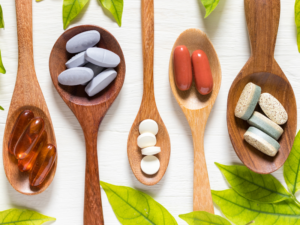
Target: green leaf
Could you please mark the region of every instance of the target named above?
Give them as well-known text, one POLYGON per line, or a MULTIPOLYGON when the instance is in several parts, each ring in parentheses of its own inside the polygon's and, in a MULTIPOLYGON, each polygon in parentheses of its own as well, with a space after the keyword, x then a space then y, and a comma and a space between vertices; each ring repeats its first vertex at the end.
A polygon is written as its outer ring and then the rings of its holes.
POLYGON ((46 222, 50 221, 54 221, 57 219, 43 215, 34 211, 29 210, 13 209, 12 209, 4 211, 0 212, 0 225, 40 225, 46 222))
POLYGON ((274 203, 258 203, 247 199, 237 194, 233 189, 229 189, 224 191, 212 191, 213 200, 221 209, 222 213, 231 221, 236 224, 246 224, 254 220, 254 224, 273 225, 281 225, 285 224, 300 225, 300 209, 293 201, 289 200, 273 204, 274 203))
POLYGON ((217 215, 211 214, 207 212, 203 211, 198 211, 190 213, 179 215, 180 218, 184 220, 190 225, 230 225, 232 224, 225 219, 224 218, 217 215))
POLYGON ((105 8, 109 11, 111 12, 111 13, 114 17, 119 26, 121 26, 122 22, 123 6, 123 0, 99 0, 103 6, 105 8))
POLYGON ((202 3, 206 10, 206 13, 205 18, 209 16, 211 13, 217 6, 219 2, 219 0, 201 0, 202 3))
POLYGON ((5 74, 6 74, 6 70, 3 64, 1 54, 1 50, 0 52, 0 73, 5 74))
POLYGON ((296 0, 295 3, 295 21, 297 28, 297 40, 299 54, 300 52, 300 0, 296 0))
POLYGON ((5 24, 4 26, 4 20, 2 7, 0 4, 0 28, 4 28, 5 24))
POLYGON ((287 185, 292 194, 294 194, 298 191, 300 190, 300 131, 299 131, 295 138, 293 146, 290 154, 284 165, 284 177, 287 185))
POLYGON ((150 196, 139 191, 133 189, 129 187, 119 186, 112 185, 101 181, 101 185, 104 190, 113 209, 116 216, 122 225, 128 225, 138 224, 145 225, 177 225, 177 223, 173 216, 160 204, 154 200, 150 196))
POLYGON ((0 110, 4 110, 5 109, 1 106, 0 105, 0 110))
POLYGON ((227 180, 231 186, 237 193, 246 198, 250 200, 261 202, 270 203, 274 203, 289 199, 293 196, 286 190, 278 180, 271 175, 264 175, 258 174, 250 170, 245 166, 237 166, 239 165, 229 166, 223 165, 216 163, 216 164, 227 180))
POLYGON ((82 10, 86 4, 87 4, 89 0, 64 0, 63 5, 63 25, 65 30, 67 27, 74 18, 78 16, 78 15, 82 10))

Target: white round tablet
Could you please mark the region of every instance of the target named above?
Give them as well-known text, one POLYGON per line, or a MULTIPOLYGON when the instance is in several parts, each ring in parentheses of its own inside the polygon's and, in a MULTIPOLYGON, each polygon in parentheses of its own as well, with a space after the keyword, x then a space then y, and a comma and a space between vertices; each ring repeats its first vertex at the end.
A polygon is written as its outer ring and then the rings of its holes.
POLYGON ((160 162, 158 158, 154 156, 146 156, 142 159, 141 164, 141 168, 144 173, 150 175, 156 174, 159 170, 160 166, 160 162))
POLYGON ((146 133, 147 132, 151 133, 155 135, 158 133, 158 125, 155 121, 150 119, 145 119, 147 120, 142 121, 139 126, 139 130, 140 134, 146 133))
POLYGON ((139 135, 139 137, 137 139, 137 143, 140 148, 142 148, 151 147, 156 145, 156 139, 155 135, 154 135, 151 133, 146 133, 139 135))
POLYGON ((155 155, 161 152, 161 148, 156 146, 152 147, 149 147, 142 149, 142 155, 155 155))

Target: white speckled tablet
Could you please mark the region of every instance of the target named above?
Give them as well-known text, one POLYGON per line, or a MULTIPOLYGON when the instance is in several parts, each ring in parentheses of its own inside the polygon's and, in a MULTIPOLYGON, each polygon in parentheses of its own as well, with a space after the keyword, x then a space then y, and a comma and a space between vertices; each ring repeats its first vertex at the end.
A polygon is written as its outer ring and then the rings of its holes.
POLYGON ((275 97, 268 93, 264 93, 260 96, 259 103, 259 104, 264 113, 274 122, 280 125, 284 124, 286 123, 288 119, 288 115, 286 111, 282 105, 275 97))
POLYGON ((102 72, 92 79, 92 81, 87 85, 85 89, 86 93, 90 96, 94 96, 95 95, 104 89, 117 77, 117 73, 115 70, 111 69, 108 69, 102 72))
MULTIPOLYGON (((96 76, 101 72, 102 72, 104 68, 102 67, 100 67, 91 63, 87 63, 84 67, 86 67, 92 69, 94 73, 94 76, 96 76)), ((89 83, 87 82, 83 84, 81 85, 86 85, 89 83)))
POLYGON ((139 130, 140 134, 142 134, 148 132, 149 132, 155 135, 158 133, 158 125, 155 121, 150 119, 145 119, 147 120, 142 121, 139 126, 139 130))
POLYGON ((276 140, 278 140, 282 134, 283 132, 283 130, 279 125, 272 121, 270 119, 258 112, 254 112, 253 114, 248 121, 249 124, 259 129, 272 137, 276 140))
POLYGON ((89 48, 86 52, 85 56, 86 60, 94 64, 102 67, 113 68, 119 65, 120 61, 120 57, 116 54, 115 53, 105 49, 101 48, 89 48))
POLYGON ((159 171, 160 167, 160 162, 158 158, 154 156, 146 156, 142 159, 141 164, 141 168, 143 172, 149 175, 151 175, 155 174, 159 171))
POLYGON ((161 148, 156 146, 152 146, 154 147, 149 147, 142 149, 142 155, 155 155, 161 152, 161 148))
POLYGON ((58 77, 58 82, 61 84, 71 86, 79 85, 85 82, 87 82, 93 78, 93 71, 89 68, 80 67, 76 67, 63 71, 58 77))
POLYGON ((250 127, 244 135, 244 139, 251 145, 265 154, 273 157, 274 156, 276 155, 280 147, 280 144, 274 139, 270 136, 265 133, 254 127, 250 127))
POLYGON ((250 82, 245 86, 236 106, 235 111, 235 116, 244 120, 248 120, 251 116, 254 111, 257 104, 258 103, 261 92, 261 88, 258 86, 250 82))
POLYGON ((85 58, 85 52, 82 52, 77 54, 73 57, 65 64, 67 68, 72 68, 81 66, 86 64, 87 62, 87 60, 85 58))
POLYGON ((139 135, 139 137, 137 139, 137 145, 141 148, 151 147, 156 145, 156 139, 155 135, 154 135, 151 133, 146 133, 139 135))
POLYGON ((68 41, 66 45, 66 48, 69 53, 76 53, 84 51, 96 45, 100 40, 100 34, 98 31, 92 30, 90 31, 83 32, 75 36, 68 41))

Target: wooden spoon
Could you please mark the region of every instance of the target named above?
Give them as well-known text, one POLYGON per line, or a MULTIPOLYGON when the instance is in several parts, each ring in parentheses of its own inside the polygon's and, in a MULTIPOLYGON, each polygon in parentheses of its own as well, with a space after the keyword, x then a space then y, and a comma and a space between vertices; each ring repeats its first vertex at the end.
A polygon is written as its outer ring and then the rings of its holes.
POLYGON ((52 50, 49 63, 51 77, 54 85, 61 97, 73 112, 77 118, 83 130, 86 144, 86 165, 85 188, 84 225, 100 225, 104 224, 100 189, 98 164, 97 149, 97 138, 99 126, 107 111, 118 95, 123 85, 124 81, 126 68, 124 56, 121 48, 118 42, 113 35, 101 27, 89 25, 83 25, 67 30, 59 37, 52 50), (93 97, 88 97, 84 90, 85 86, 81 85, 75 86, 66 86, 59 84, 57 78, 60 73, 66 69, 65 63, 72 57, 66 50, 66 44, 68 40, 78 34, 89 30, 97 30, 101 35, 101 39, 97 46, 98 47, 104 48, 116 53, 121 58, 121 62, 117 68, 115 68, 118 74, 116 79, 105 89, 93 97))
POLYGON ((142 183, 146 185, 155 185, 161 180, 165 173, 169 163, 170 155, 170 141, 168 132, 160 116, 156 105, 154 93, 153 71, 154 49, 154 5, 153 0, 142 0, 142 29, 143 53, 144 75, 144 86, 142 102, 137 116, 133 124, 129 134, 127 147, 129 163, 136 178, 142 183), (139 135, 139 124, 146 119, 151 119, 156 121, 159 127, 159 131, 156 136, 157 140, 156 146, 161 147, 161 152, 156 156, 159 158, 161 166, 159 172, 150 176, 142 172, 141 167, 141 161, 143 157, 141 151, 137 145, 137 139, 139 135))
POLYGON ((15 0, 16 7, 18 38, 18 48, 19 52, 18 61, 18 70, 16 83, 7 118, 3 141, 3 162, 6 175, 11 185, 19 192, 26 195, 35 195, 41 193, 46 190, 53 180, 56 171, 57 163, 57 159, 53 168, 43 183, 40 187, 30 187, 29 178, 29 173, 21 173, 18 168, 17 159, 9 153, 8 146, 9 139, 14 125, 20 113, 26 109, 31 110, 35 116, 43 118, 48 136, 48 142, 56 146, 56 141, 53 127, 49 112, 36 76, 34 65, 33 53, 32 30, 32 0, 15 0))
POLYGON ((268 174, 273 172, 280 168, 286 160, 289 155, 294 139, 296 133, 297 123, 297 112, 296 101, 293 90, 288 80, 274 58, 274 51, 279 22, 280 12, 280 0, 245 0, 245 8, 247 23, 251 45, 251 57, 235 79, 229 91, 227 107, 227 122, 229 135, 233 146, 238 156, 245 165, 254 172, 262 174, 268 174), (262 88, 262 93, 268 92, 278 99, 287 111, 289 118, 288 122, 283 127, 284 131, 283 135, 279 140, 281 147, 278 153, 275 157, 270 157, 262 153, 251 146, 243 140, 243 135, 249 127, 248 123, 234 116, 234 111, 238 100, 243 89, 248 82, 252 82, 258 85, 262 88))
POLYGON ((220 63, 216 52, 212 44, 205 33, 197 29, 189 29, 181 33, 175 43, 171 54, 169 68, 169 75, 170 85, 174 96, 180 106, 186 117, 190 126, 192 132, 194 148, 194 196, 193 207, 194 211, 206 211, 210 213, 214 213, 214 209, 212 200, 208 174, 206 165, 204 149, 204 133, 207 121, 212 108, 219 92, 221 84, 222 76, 220 63), (214 84, 212 93, 204 96, 198 93, 194 82, 188 91, 180 91, 175 84, 173 62, 175 48, 180 45, 184 45, 189 49, 190 55, 196 50, 202 50, 207 54, 212 72, 214 84))

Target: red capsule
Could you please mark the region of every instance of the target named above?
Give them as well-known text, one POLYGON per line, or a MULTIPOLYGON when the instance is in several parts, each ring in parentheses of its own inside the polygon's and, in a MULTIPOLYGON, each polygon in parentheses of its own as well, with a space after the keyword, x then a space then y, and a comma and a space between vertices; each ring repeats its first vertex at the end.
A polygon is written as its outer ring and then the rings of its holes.
POLYGON ((204 51, 200 50, 197 50, 193 52, 192 57, 193 68, 195 79, 196 87, 199 93, 203 95, 208 95, 206 94, 212 93, 211 92, 213 88, 213 79, 211 70, 208 58, 204 51))
POLYGON ((14 149, 16 145, 16 144, 24 131, 30 122, 34 117, 34 115, 32 111, 28 110, 24 110, 18 117, 9 138, 8 147, 10 153, 13 154, 14 154, 14 149))
POLYGON ((189 51, 186 46, 180 45, 182 46, 177 46, 174 51, 174 63, 175 77, 175 81, 177 88, 183 91, 187 90, 191 87, 192 81, 192 70, 191 59, 189 51))
POLYGON ((23 133, 16 144, 14 152, 17 159, 24 159, 35 146, 37 143, 44 130, 45 126, 44 121, 42 118, 34 118, 29 124, 28 126, 23 133))
POLYGON ((23 159, 18 160, 18 165, 19 169, 21 172, 30 171, 32 168, 38 155, 43 147, 44 146, 46 145, 47 141, 47 134, 45 129, 37 142, 37 143, 34 148, 31 149, 27 156, 23 159))
POLYGON ((32 186, 38 186, 42 184, 51 170, 55 162, 57 155, 56 151, 56 147, 50 144, 46 144, 41 150, 30 173, 29 179, 31 187, 32 186))

